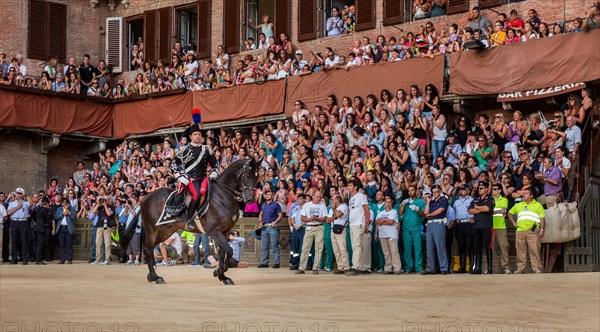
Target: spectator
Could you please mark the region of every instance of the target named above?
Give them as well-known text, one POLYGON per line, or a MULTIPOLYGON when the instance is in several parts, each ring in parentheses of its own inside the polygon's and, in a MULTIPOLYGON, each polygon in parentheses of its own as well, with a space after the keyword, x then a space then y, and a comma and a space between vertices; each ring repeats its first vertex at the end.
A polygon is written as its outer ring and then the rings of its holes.
POLYGON ((485 248, 486 256, 487 268, 484 274, 492 274, 492 256, 492 251, 490 247, 493 223, 493 213, 495 204, 494 201, 488 193, 489 187, 489 183, 485 182, 479 182, 477 190, 477 197, 470 203, 468 212, 473 215, 474 222, 473 227, 474 255, 471 274, 482 274, 482 252, 485 248))
POLYGON ((581 145, 582 141, 581 129, 576 125, 576 118, 572 116, 568 116, 565 121, 567 128, 564 132, 556 131, 558 135, 559 135, 564 139, 566 147, 573 156, 573 160, 579 151, 579 146, 581 145))
POLYGON ((366 195, 358 191, 363 187, 358 178, 354 177, 349 180, 347 187, 350 194, 349 212, 350 235, 352 246, 352 268, 345 275, 352 276, 369 273, 364 268, 365 264, 363 260, 364 259, 363 250, 363 239, 366 235, 370 237, 369 231, 370 221, 370 212, 366 195))
POLYGON ((249 36, 245 43, 245 51, 252 51, 257 49, 256 45, 254 42, 254 38, 250 37, 249 36))
POLYGON ((343 32, 343 33, 347 34, 351 33, 355 31, 355 18, 352 16, 347 16, 344 21, 343 32))
POLYGON ((55 56, 51 56, 49 60, 47 65, 45 66, 43 71, 47 73, 48 73, 49 77, 51 81, 54 81, 57 73, 57 59, 55 56))
POLYGON ((393 209, 394 199, 392 196, 385 196, 385 210, 378 213, 375 222, 377 226, 377 232, 385 258, 384 274, 401 274, 401 263, 398 250, 398 215, 395 209, 393 209))
POLYGON ((94 81, 97 73, 96 69, 90 64, 90 58, 89 54, 83 54, 83 62, 78 69, 79 75, 79 80, 81 85, 80 87, 81 93, 87 93, 88 87, 92 86, 92 81, 94 81))
POLYGON ((541 21, 539 18, 536 10, 532 8, 528 10, 529 19, 527 22, 531 23, 532 27, 533 30, 538 31, 539 31, 539 28, 541 21))
POLYGON ((67 85, 63 80, 63 74, 59 73, 57 74, 56 75, 56 81, 52 83, 52 91, 57 92, 66 92, 67 86, 67 85))
POLYGON ((432 0, 432 6, 431 17, 435 17, 442 16, 446 15, 446 6, 447 0, 432 0))
POLYGON ((196 79, 199 65, 195 58, 195 54, 194 51, 188 51, 186 57, 186 61, 184 65, 184 80, 187 82, 189 78, 196 79))
POLYGON ((350 268, 348 256, 348 252, 346 242, 346 229, 348 225, 348 207, 339 195, 332 196, 332 203, 331 210, 328 215, 327 222, 332 224, 332 232, 331 236, 334 254, 337 262, 337 268, 332 272, 335 274, 345 274, 350 268))
POLYGON ((175 56, 179 59, 177 60, 183 59, 185 55, 185 51, 182 47, 180 41, 179 43, 178 41, 174 43, 174 46, 171 52, 172 57, 175 56))
POLYGON ((90 96, 96 97, 100 96, 100 92, 99 81, 95 79, 91 82, 91 86, 87 89, 87 95, 90 96))
POLYGON ((283 50, 285 50, 288 55, 293 53, 293 46, 291 42, 290 40, 289 42, 289 37, 287 33, 281 33, 280 36, 280 45, 283 50))
POLYGON ((538 36, 534 29, 533 24, 532 26, 531 22, 525 22, 523 32, 521 39, 522 42, 526 42, 527 40, 534 39, 538 38, 538 36))
POLYGON ((265 35, 265 34, 261 32, 259 35, 258 40, 258 49, 260 50, 269 48, 268 39, 265 35))
POLYGON ((413 3, 413 10, 412 8, 413 18, 416 20, 427 18, 430 14, 429 12, 431 8, 431 0, 414 0, 413 3))
POLYGON ((22 187, 15 190, 15 196, 13 200, 9 202, 7 209, 7 213, 10 217, 11 222, 10 223, 12 244, 11 257, 12 259, 11 264, 17 264, 18 257, 17 253, 20 251, 23 265, 27 265, 29 261, 29 239, 28 220, 30 208, 30 204, 26 199, 25 191, 22 187), (19 242, 21 246, 20 250, 18 246, 19 242))
POLYGON ((262 257, 261 264, 258 265, 259 268, 265 268, 269 266, 269 250, 273 251, 274 260, 273 268, 280 268, 279 241, 279 231, 277 224, 283 217, 280 205, 273 201, 273 192, 269 190, 264 191, 265 198, 265 202, 262 203, 258 218, 260 226, 262 230, 261 238, 262 246, 262 257))
POLYGON ((323 224, 326 222, 327 216, 327 207, 322 201, 323 197, 321 191, 315 191, 310 202, 305 203, 300 214, 302 222, 306 229, 302 245, 302 252, 300 256, 300 264, 296 274, 304 274, 308 263, 309 254, 314 242, 315 252, 314 261, 312 269, 314 275, 319 273, 319 264, 321 260, 323 248, 324 232, 323 224))
MULTIPOLYGON (((0 263, 4 263, 4 230, 5 226, 4 225, 8 220, 8 215, 6 209, 4 205, 5 194, 4 193, 0 193, 0 263)), ((8 237, 5 242, 8 243, 8 237)), ((8 229, 8 227, 5 228, 8 229)))
POLYGON ((111 234, 116 226, 115 218, 114 214, 115 210, 113 205, 109 203, 108 199, 104 194, 104 190, 100 190, 97 203, 92 206, 92 210, 90 212, 90 219, 94 220, 98 217, 95 225, 97 230, 96 233, 96 260, 91 264, 98 265, 110 265, 111 256, 111 234), (101 263, 102 253, 102 247, 104 244, 104 255, 105 259, 101 263))
POLYGON ((482 15, 481 16, 480 8, 478 7, 473 7, 472 12, 471 10, 472 17, 473 17, 471 21, 467 26, 467 27, 473 29, 471 30, 475 32, 479 30, 483 38, 486 38, 486 34, 488 30, 489 29, 487 28, 492 26, 492 24, 489 19, 488 19, 482 15))
POLYGON ((181 239, 178 233, 174 232, 169 238, 162 242, 154 248, 154 255, 155 259, 161 261, 156 265, 161 266, 172 266, 176 264, 177 259, 181 256, 182 250, 182 244, 181 239))
POLYGON ((495 46, 502 45, 506 43, 507 36, 505 31, 503 31, 504 27, 504 24, 500 21, 496 21, 494 24, 494 32, 490 37, 490 42, 491 46, 495 46))
POLYGON ((599 5, 596 3, 591 5, 591 7, 589 11, 584 12, 585 18, 582 23, 581 28, 583 31, 587 31, 595 29, 600 28, 600 14, 599 5))
POLYGON ((543 172, 536 173, 536 178, 544 184, 544 193, 546 206, 549 208, 555 206, 557 203, 560 195, 562 191, 562 175, 561 170, 553 163, 555 163, 554 159, 550 157, 545 157, 543 167, 543 172))
POLYGON ((61 207, 57 210, 52 223, 52 234, 58 236, 60 249, 59 259, 58 264, 65 264, 65 260, 67 264, 72 264, 73 255, 72 238, 75 232, 75 222, 76 212, 75 208, 70 205, 68 199, 62 197, 61 202, 61 207))
MULTIPOLYGON (((245 243, 245 239, 241 237, 238 231, 232 230, 229 235, 228 240, 229 238, 228 245, 232 248, 233 252, 228 265, 229 268, 235 268, 239 266, 241 257, 241 249, 245 243)), ((209 265, 205 265, 205 267, 218 267, 219 263, 217 255, 213 255, 208 257, 209 265)))
POLYGON ((326 35, 329 36, 333 36, 340 35, 344 30, 344 23, 341 17, 339 12, 339 8, 334 6, 331 11, 331 16, 327 19, 326 24, 326 35))
POLYGON ((0 75, 0 79, 4 79, 7 77, 9 68, 9 64, 6 63, 6 54, 2 52, 0 52, 0 71, 4 74, 0 75))
POLYGON ((279 79, 287 77, 290 75, 292 63, 292 60, 289 58, 288 53, 286 50, 281 50, 279 53, 279 60, 275 60, 276 65, 278 70, 277 75, 279 79))
POLYGON ((261 33, 264 34, 265 38, 267 39, 273 36, 274 36, 273 31, 273 25, 270 21, 270 19, 269 15, 264 14, 266 15, 263 15, 263 23, 259 25, 254 25, 251 19, 248 19, 248 25, 252 28, 257 30, 261 30, 261 33))
POLYGON ((303 57, 303 51, 298 49, 295 53, 295 58, 293 61, 293 69, 294 67, 293 75, 298 75, 301 71, 301 69, 305 67, 304 66, 308 65, 308 63, 303 57))
MULTIPOLYGON (((51 224, 52 217, 48 208, 49 204, 49 200, 47 196, 43 196, 41 200, 41 204, 39 204, 33 208, 33 214, 34 228, 36 249, 35 250, 36 265, 46 265, 44 261, 45 257, 45 249, 48 244, 46 242, 46 234, 47 228, 49 228, 51 224)), ((5 207, 1 204, 0 211, 5 207)))

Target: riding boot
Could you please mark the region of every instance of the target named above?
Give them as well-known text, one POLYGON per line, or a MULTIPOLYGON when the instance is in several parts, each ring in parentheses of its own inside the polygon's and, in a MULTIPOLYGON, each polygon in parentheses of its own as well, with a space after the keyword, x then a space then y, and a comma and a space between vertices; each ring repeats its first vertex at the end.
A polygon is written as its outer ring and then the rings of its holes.
POLYGON ((187 231, 193 231, 195 227, 194 218, 195 213, 198 203, 196 200, 192 200, 189 205, 187 209, 187 215, 185 229, 187 231))
POLYGON ((472 266, 470 274, 481 274, 481 261, 482 259, 481 254, 477 253, 474 253, 473 256, 473 262, 471 266, 472 266))
POLYGON ((486 248, 486 253, 487 269, 485 272, 485 274, 492 274, 493 272, 493 256, 492 249, 488 248, 487 250, 486 248))
POLYGON ((458 273, 466 273, 466 254, 460 254, 459 259, 459 268, 458 273))

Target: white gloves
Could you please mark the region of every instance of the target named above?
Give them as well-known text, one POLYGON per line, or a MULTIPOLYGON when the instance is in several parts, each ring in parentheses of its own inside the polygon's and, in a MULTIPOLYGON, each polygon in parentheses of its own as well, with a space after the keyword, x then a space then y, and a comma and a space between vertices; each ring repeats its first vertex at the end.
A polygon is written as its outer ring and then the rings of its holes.
POLYGON ((176 172, 174 175, 175 178, 181 183, 186 186, 188 185, 190 181, 188 175, 184 174, 180 174, 179 172, 176 172))
POLYGON ((218 176, 219 175, 217 171, 212 171, 210 175, 209 174, 209 179, 216 179, 218 176))

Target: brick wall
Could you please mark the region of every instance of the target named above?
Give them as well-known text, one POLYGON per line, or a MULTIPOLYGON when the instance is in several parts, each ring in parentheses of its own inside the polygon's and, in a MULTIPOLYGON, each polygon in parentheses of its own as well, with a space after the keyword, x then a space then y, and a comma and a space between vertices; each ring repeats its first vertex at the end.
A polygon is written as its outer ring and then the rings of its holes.
MULTIPOLYGON (((77 162, 82 160, 81 152, 86 148, 86 144, 87 143, 62 139, 57 147, 49 151, 47 155, 47 167, 48 179, 57 178, 61 185, 65 183, 69 177, 71 177, 76 168, 77 162)), ((83 160, 86 168, 91 169, 92 167, 92 161, 87 160, 83 160)), ((98 160, 97 156, 92 156, 98 160)))
POLYGON ((23 187, 27 193, 31 193, 41 189, 48 182, 47 161, 47 155, 40 153, 41 142, 40 137, 36 134, 2 130, 0 133, 0 191, 9 192, 13 191, 18 187, 23 187))
MULTIPOLYGON (((120 4, 120 0, 115 0, 116 8, 111 11, 108 6, 108 1, 101 1, 95 8, 91 8, 88 0, 51 0, 55 2, 67 4, 67 56, 74 56, 79 64, 84 53, 90 53, 93 65, 104 56, 105 36, 101 34, 100 27, 106 30, 105 21, 107 17, 121 16, 126 17, 141 14, 145 11, 170 6, 174 7, 195 2, 194 0, 163 0, 159 1, 141 0, 131 0, 128 9, 120 4)), ((0 4, 0 25, 2 29, 0 41, 0 49, 11 57, 17 54, 22 54, 27 58, 27 45, 25 36, 29 33, 27 27, 29 0, 2 0, 0 4)), ((374 40, 378 34, 383 34, 387 37, 403 34, 395 27, 384 27, 379 24, 383 18, 383 0, 376 0, 376 16, 377 28, 345 36, 322 38, 297 44, 297 9, 299 0, 292 0, 290 37, 296 48, 321 51, 326 46, 332 47, 342 53, 348 53, 355 39, 367 36, 374 40)), ((581 16, 591 2, 586 0, 567 0, 563 9, 563 1, 529 0, 515 3, 492 8, 497 12, 509 13, 511 9, 517 9, 521 15, 526 15, 528 9, 535 8, 544 22, 562 21, 564 13, 568 19, 581 16)), ((211 46, 214 51, 222 41, 223 0, 214 0, 212 4, 211 46)), ((463 27, 468 22, 467 13, 462 13, 431 19, 437 29, 446 28, 454 22, 463 27)), ((43 61, 25 59, 25 64, 32 75, 39 75, 43 66, 43 61)), ((418 26, 424 24, 425 20, 396 25, 406 32, 417 30, 418 26)), ((498 16, 489 9, 485 9, 482 14, 492 20, 498 16)), ((236 61, 242 54, 234 55, 232 60, 236 61)), ((172 27, 175 28, 176 20, 172 19, 172 27)), ((471 0, 472 6, 476 5, 477 0, 471 0)), ((124 49, 124 54, 128 54, 128 49, 124 49)))

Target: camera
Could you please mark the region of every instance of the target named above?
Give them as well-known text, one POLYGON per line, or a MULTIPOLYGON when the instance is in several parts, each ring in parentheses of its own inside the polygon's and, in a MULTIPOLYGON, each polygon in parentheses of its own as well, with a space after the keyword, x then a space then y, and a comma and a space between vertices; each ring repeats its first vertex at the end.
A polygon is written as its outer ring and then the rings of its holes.
POLYGON ((129 205, 132 205, 132 200, 130 199, 125 202, 129 205))
POLYGON ((106 230, 108 229, 108 223, 107 219, 104 219, 103 222, 103 229, 106 230))
POLYGON ((104 204, 105 203, 105 199, 102 197, 100 197, 99 200, 98 200, 100 204, 104 204))

